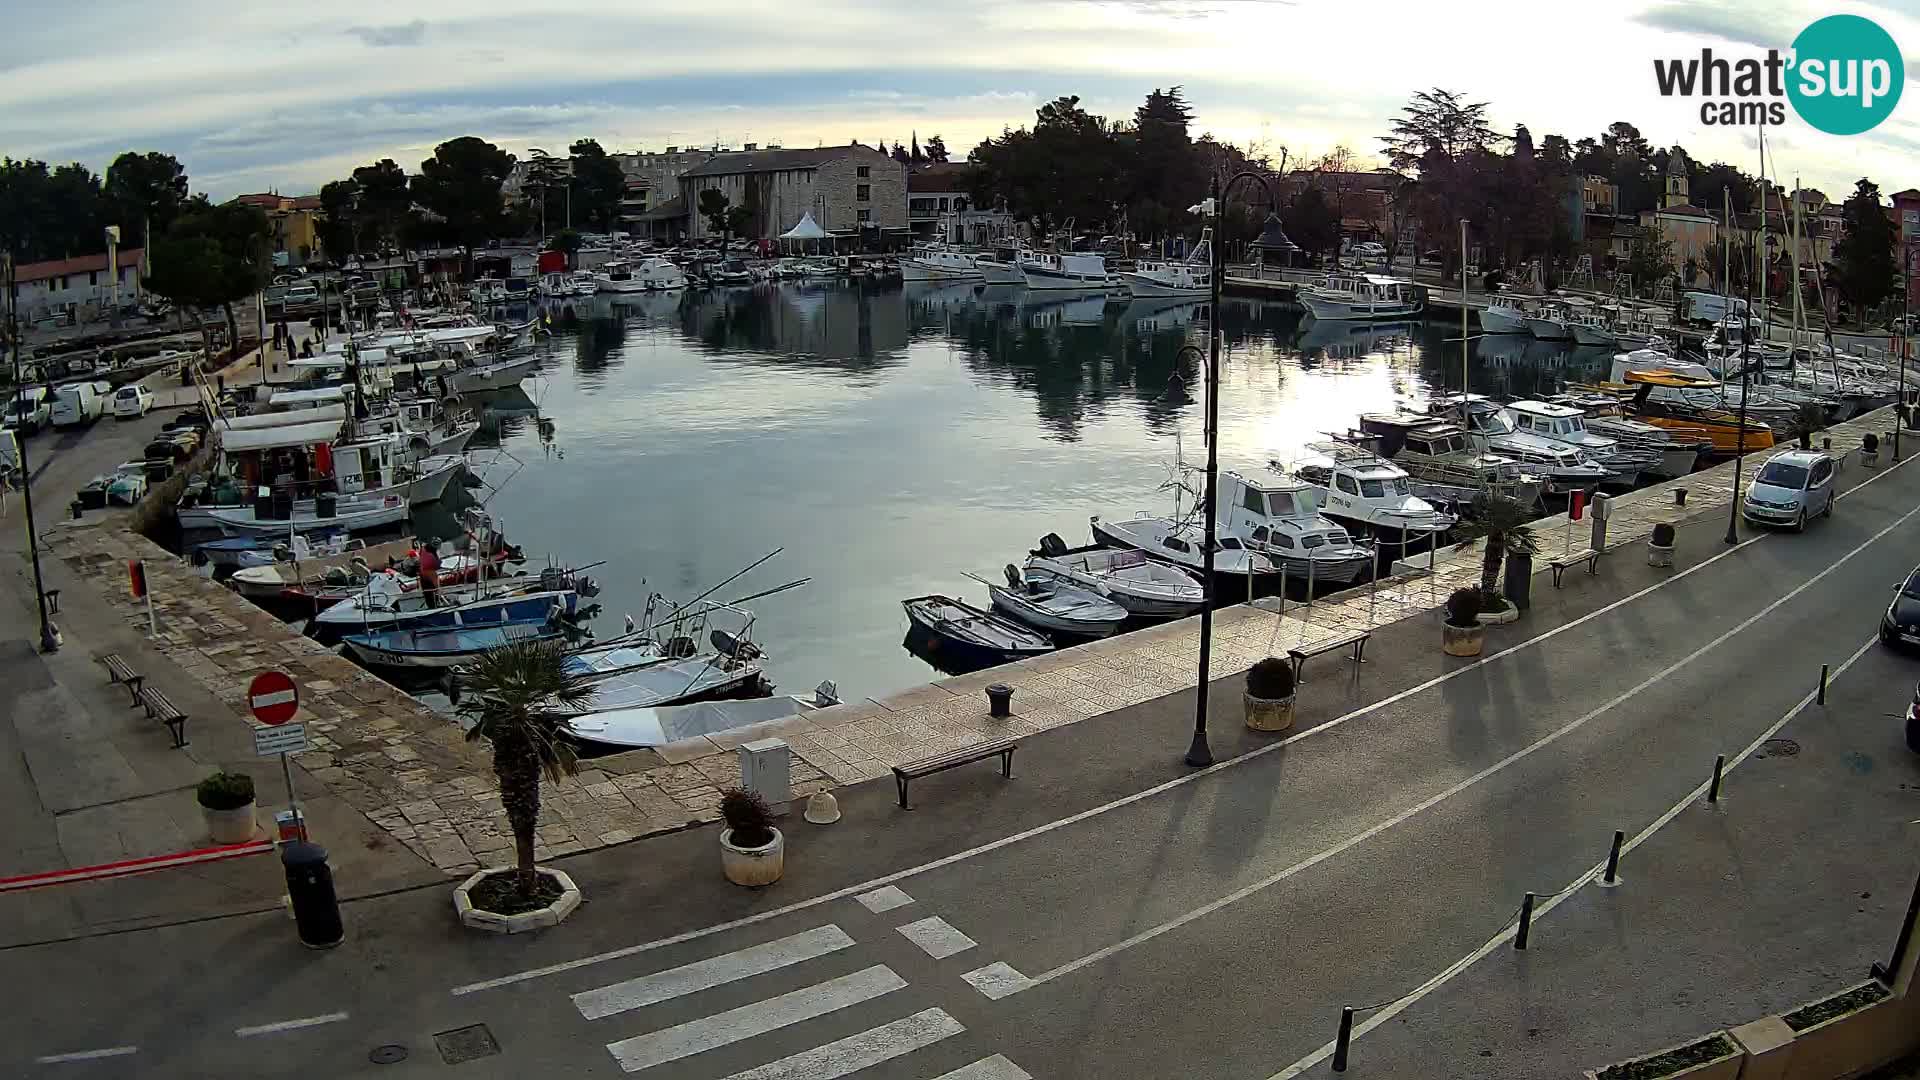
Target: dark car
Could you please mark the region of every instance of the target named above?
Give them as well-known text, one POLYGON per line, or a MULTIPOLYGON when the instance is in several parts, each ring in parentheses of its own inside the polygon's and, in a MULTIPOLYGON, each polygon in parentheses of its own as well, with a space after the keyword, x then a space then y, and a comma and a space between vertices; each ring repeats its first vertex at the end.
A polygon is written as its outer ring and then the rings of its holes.
POLYGON ((1916 568, 1898 587, 1880 622, 1879 636, 1882 643, 1891 646, 1920 646, 1920 568, 1916 568))

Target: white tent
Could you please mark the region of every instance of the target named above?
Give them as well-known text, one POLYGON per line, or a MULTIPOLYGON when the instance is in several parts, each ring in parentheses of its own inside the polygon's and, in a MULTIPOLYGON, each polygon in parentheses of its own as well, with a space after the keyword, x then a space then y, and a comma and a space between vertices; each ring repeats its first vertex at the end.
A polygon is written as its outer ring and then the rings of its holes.
POLYGON ((779 236, 784 240, 818 240, 826 238, 828 234, 815 222, 809 210, 794 227, 779 236))

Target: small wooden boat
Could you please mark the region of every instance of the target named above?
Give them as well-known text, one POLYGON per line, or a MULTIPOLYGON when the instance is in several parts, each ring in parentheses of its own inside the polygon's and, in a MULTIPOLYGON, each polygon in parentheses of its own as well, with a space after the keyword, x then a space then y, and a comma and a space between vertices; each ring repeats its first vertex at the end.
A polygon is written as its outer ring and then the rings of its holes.
POLYGON ((358 594, 331 605, 314 618, 311 633, 324 643, 358 631, 364 633, 400 628, 454 628, 498 624, 546 618, 551 611, 570 616, 576 613, 580 594, 570 587, 542 588, 555 579, 541 575, 520 575, 466 586, 443 588, 432 605, 420 589, 404 590, 396 575, 378 574, 358 594))
POLYGON ((931 637, 933 648, 943 654, 943 658, 960 663, 989 665, 1042 654, 1052 650, 1054 644, 1045 635, 952 598, 936 594, 904 600, 903 606, 912 624, 931 637))
POLYGON ((1007 585, 1002 585, 976 577, 988 586, 993 609, 1037 629, 1085 638, 1105 637, 1117 631, 1128 615, 1125 607, 1090 590, 1044 575, 1026 579, 1018 567, 1010 564, 1005 567, 1007 585))
POLYGON ((660 658, 657 662, 642 663, 594 682, 595 692, 581 713, 598 713, 669 705, 714 697, 739 696, 760 682, 761 664, 757 651, 751 658, 739 658, 721 651, 693 656, 660 658))
POLYGON ((1113 600, 1133 615, 1163 617, 1181 616, 1196 612, 1205 604, 1206 592, 1198 577, 1182 568, 1148 558, 1143 551, 1096 544, 1071 549, 1057 534, 1050 533, 1041 538, 1039 547, 1031 551, 1024 572, 1028 578, 1064 580, 1113 600))
POLYGON ((344 641, 349 650, 366 663, 379 666, 420 669, 440 669, 457 667, 487 651, 517 642, 558 639, 564 631, 556 620, 543 619, 514 621, 484 626, 464 626, 418 629, 399 629, 347 636, 344 641))

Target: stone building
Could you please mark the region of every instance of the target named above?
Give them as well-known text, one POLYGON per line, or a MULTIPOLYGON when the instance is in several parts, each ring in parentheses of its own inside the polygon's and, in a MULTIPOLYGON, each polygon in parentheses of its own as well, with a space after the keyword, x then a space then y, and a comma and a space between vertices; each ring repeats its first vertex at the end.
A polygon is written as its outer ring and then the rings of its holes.
POLYGON ((871 148, 856 144, 808 149, 722 151, 679 176, 679 193, 689 210, 688 237, 696 240, 715 235, 699 208, 701 193, 711 188, 726 196, 731 206, 749 206, 755 211, 743 235, 754 240, 776 237, 795 226, 808 212, 829 233, 849 238, 865 233, 875 239, 906 236, 908 228, 906 166, 871 148))

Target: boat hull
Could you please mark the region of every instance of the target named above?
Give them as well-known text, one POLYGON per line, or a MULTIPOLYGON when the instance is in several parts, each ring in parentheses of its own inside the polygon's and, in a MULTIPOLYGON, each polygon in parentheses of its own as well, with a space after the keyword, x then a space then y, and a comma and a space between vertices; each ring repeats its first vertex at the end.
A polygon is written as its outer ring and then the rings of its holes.
POLYGON ((1485 333, 1498 334, 1526 334, 1530 333, 1526 320, 1522 317, 1512 315, 1505 312, 1488 309, 1479 312, 1480 329, 1485 333))
POLYGON ((1616 334, 1609 329, 1581 324, 1576 324, 1572 329, 1573 338, 1577 344, 1587 346, 1616 347, 1618 343, 1616 334))
POLYGON ((1025 285, 1025 280, 1020 268, 988 259, 980 259, 975 264, 985 282, 990 285, 1025 285))
POLYGON ((1099 638, 1108 636, 1117 631, 1125 619, 1125 611, 1122 607, 1117 615, 1107 618, 1079 618, 1057 614, 1008 597, 1006 590, 995 588, 992 592, 992 605, 995 611, 1040 630, 1082 638, 1099 638))
POLYGON ((1078 273, 1067 273, 1034 266, 1022 266, 1021 271, 1026 288, 1035 291, 1108 291, 1113 287, 1106 274, 1078 273))
POLYGON ((1315 319, 1323 321, 1371 321, 1405 319, 1417 316, 1421 310, 1418 304, 1363 305, 1302 290, 1298 300, 1315 319))
POLYGON ((404 631, 391 634, 356 635, 345 638, 345 645, 360 661, 373 666, 412 669, 448 669, 462 666, 477 656, 510 643, 551 640, 561 637, 561 632, 541 624, 523 623, 491 628, 500 632, 486 636, 484 642, 449 643, 448 648, 400 647, 400 638, 428 645, 443 636, 433 632, 417 635, 404 631))
POLYGON ((410 512, 409 500, 395 494, 382 500, 388 504, 377 508, 340 513, 333 517, 320 517, 309 503, 306 509, 297 508, 290 519, 257 519, 251 507, 219 508, 205 511, 201 517, 209 523, 190 526, 183 519, 182 528, 216 528, 231 536, 282 536, 292 532, 309 532, 332 529, 352 532, 377 529, 401 523, 408 519, 410 512))
POLYGON ((1135 272, 1122 274, 1122 279, 1131 295, 1139 297, 1204 297, 1209 295, 1210 290, 1204 286, 1175 285, 1135 272))
POLYGON ((1552 341, 1573 340, 1573 330, 1565 323, 1555 319, 1539 318, 1528 318, 1527 323, 1529 333, 1536 339, 1552 341))
POLYGON ((900 262, 901 280, 906 282, 949 281, 978 281, 984 279, 984 274, 976 267, 969 268, 949 267, 907 259, 900 262))
POLYGON ((512 362, 458 370, 445 376, 448 388, 455 394, 465 394, 481 391, 506 389, 517 385, 538 367, 538 357, 529 356, 512 362))

